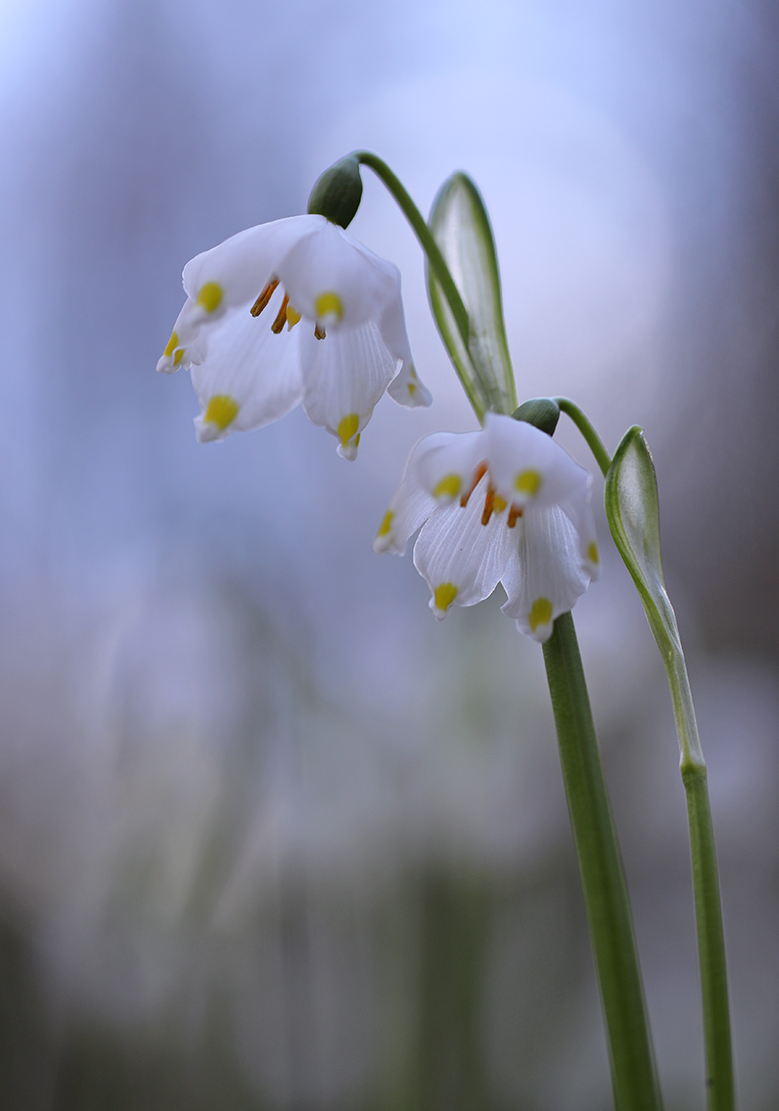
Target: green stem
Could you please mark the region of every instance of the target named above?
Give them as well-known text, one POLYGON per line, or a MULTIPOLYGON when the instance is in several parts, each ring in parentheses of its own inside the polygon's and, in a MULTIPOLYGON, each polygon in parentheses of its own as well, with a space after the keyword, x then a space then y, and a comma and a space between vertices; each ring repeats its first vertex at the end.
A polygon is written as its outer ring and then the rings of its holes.
POLYGON ((717 867, 706 774, 705 770, 688 768, 681 771, 687 796, 703 1006, 706 1066, 707 1106, 711 1111, 732 1111, 735 1107, 735 1092, 729 1014, 728 991, 724 941, 717 867))
POLYGON ((544 656, 556 725, 563 775, 578 858, 606 1024, 616 1111, 659 1111, 662 1105, 654 1064, 628 896, 572 616, 568 612, 557 618, 551 638, 544 645, 544 656))
MULTIPOLYGON (((354 151, 353 156, 359 163, 372 169, 390 192, 409 222, 426 256, 450 308, 466 351, 469 351, 470 329, 468 312, 438 245, 421 213, 403 185, 386 163, 371 151, 354 151)), ((483 420, 484 408, 470 383, 458 372, 461 382, 479 420, 483 420)))
POLYGON ((583 436, 604 476, 607 475, 611 462, 611 458, 597 432, 582 410, 572 400, 562 397, 556 397, 551 400, 556 402, 562 412, 566 413, 573 421, 583 436))
POLYGON ((735 1093, 725 949, 720 892, 705 761, 703 756, 685 661, 681 646, 663 651, 681 753, 680 767, 687 801, 701 984, 706 1066, 707 1108, 711 1111, 735 1111, 735 1093))

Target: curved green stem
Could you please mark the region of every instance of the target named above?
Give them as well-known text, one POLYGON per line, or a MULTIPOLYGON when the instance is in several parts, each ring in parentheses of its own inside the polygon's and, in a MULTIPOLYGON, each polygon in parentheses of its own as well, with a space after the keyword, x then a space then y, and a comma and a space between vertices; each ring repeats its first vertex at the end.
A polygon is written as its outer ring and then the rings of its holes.
POLYGON ((544 645, 544 656, 556 724, 563 775, 578 858, 606 1024, 616 1111, 659 1111, 662 1105, 655 1069, 635 940, 622 863, 610 806, 572 616, 568 612, 557 618, 551 638, 544 645))
MULTIPOLYGON (((450 308, 466 350, 469 346, 470 332, 469 317, 463 301, 442 254, 424 218, 401 182, 385 162, 371 151, 354 151, 352 156, 362 165, 366 165, 374 171, 396 201, 409 222, 426 256, 450 308)), ((484 408, 469 382, 464 379, 458 369, 458 375, 474 410, 480 422, 484 415, 484 408)))
POLYGON ((562 412, 566 413, 574 422, 586 441, 605 478, 608 472, 611 463, 611 459, 602 441, 590 421, 579 407, 572 400, 562 397, 556 397, 551 400, 556 402, 562 412))

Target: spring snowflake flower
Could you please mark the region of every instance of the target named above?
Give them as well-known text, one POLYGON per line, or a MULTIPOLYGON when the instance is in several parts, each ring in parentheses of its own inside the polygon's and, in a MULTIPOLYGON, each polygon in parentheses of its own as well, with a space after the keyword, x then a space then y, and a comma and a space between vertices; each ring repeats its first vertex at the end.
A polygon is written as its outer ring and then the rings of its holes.
POLYGON ((430 405, 430 395, 415 372, 406 331, 397 267, 377 256, 322 215, 302 215, 247 229, 191 260, 182 271, 186 299, 157 370, 167 372, 190 368, 202 411, 195 423, 199 441, 220 440, 234 431, 248 431, 276 420, 301 401, 309 420, 337 436, 339 455, 354 460, 362 431, 385 390, 401 405, 430 405))
POLYGON ((430 607, 437 619, 443 619, 452 605, 470 606, 488 597, 500 581, 508 597, 501 610, 516 621, 517 627, 541 643, 550 637, 555 618, 571 609, 598 571, 599 558, 590 499, 591 477, 550 436, 531 425, 502 415, 487 414, 484 430, 471 433, 440 433, 425 437, 413 449, 403 477, 374 540, 374 550, 403 554, 410 536, 423 525, 414 548, 414 564, 431 589, 430 607))

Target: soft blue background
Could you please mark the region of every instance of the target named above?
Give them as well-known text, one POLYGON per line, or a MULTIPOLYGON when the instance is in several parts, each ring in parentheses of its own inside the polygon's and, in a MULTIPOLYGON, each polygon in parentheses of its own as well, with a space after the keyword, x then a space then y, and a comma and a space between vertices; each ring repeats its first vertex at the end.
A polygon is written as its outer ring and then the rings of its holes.
MULTIPOLYGON (((599 1107, 608 1097, 608 1070, 539 653, 490 603, 435 624, 411 561, 374 557, 369 544, 413 442, 429 430, 475 426, 428 317, 419 248, 371 173, 353 232, 402 268, 411 347, 435 405, 409 414, 385 398, 364 435, 356 465, 337 459, 333 440, 296 412, 266 430, 199 447, 190 421, 198 407, 186 374, 161 379, 153 371, 183 298, 178 275, 186 259, 248 225, 300 212, 320 170, 356 146, 387 158, 426 212, 443 178, 462 167, 478 181, 495 224, 519 396, 567 392, 583 405, 611 448, 630 423, 644 424, 660 477, 666 569, 688 652, 710 772, 731 958, 739 1078, 745 1107, 777 1104, 777 683, 779 564, 777 457, 777 63, 779 28, 769 4, 504 3, 178 3, 173 0, 22 0, 0 7, 0 334, 0 541, 0 920, 3 932, 5 1107, 194 1107, 599 1107)), ((700 1107, 702 1066, 683 798, 662 670, 636 598, 608 543, 601 513, 605 573, 575 610, 628 869, 667 1106, 700 1107)), ((560 437, 586 466, 591 460, 569 428, 560 437)))

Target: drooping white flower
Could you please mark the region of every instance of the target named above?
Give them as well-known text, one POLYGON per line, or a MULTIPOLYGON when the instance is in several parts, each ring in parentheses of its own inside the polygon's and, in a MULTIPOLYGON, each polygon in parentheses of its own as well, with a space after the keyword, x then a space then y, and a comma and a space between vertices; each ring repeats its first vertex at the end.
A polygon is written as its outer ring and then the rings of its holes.
POLYGON ((385 389, 398 402, 407 406, 430 405, 430 395, 415 372, 406 331, 397 267, 375 255, 339 227, 319 215, 303 215, 250 228, 192 259, 184 268, 183 283, 187 298, 157 369, 166 372, 190 368, 202 411, 195 423, 199 441, 211 440, 271 423, 301 401, 309 419, 337 436, 339 454, 354 460, 361 433, 385 389))
POLYGON ((508 597, 501 610, 515 620, 518 628, 542 643, 551 635, 555 618, 571 609, 598 571, 599 558, 590 499, 591 477, 550 436, 529 424, 503 415, 487 414, 484 430, 471 433, 438 433, 423 438, 411 452, 403 477, 374 540, 374 550, 403 554, 410 536, 423 525, 414 548, 414 563, 431 588, 430 606, 437 619, 443 619, 452 605, 470 606, 488 597, 500 581, 508 597))

